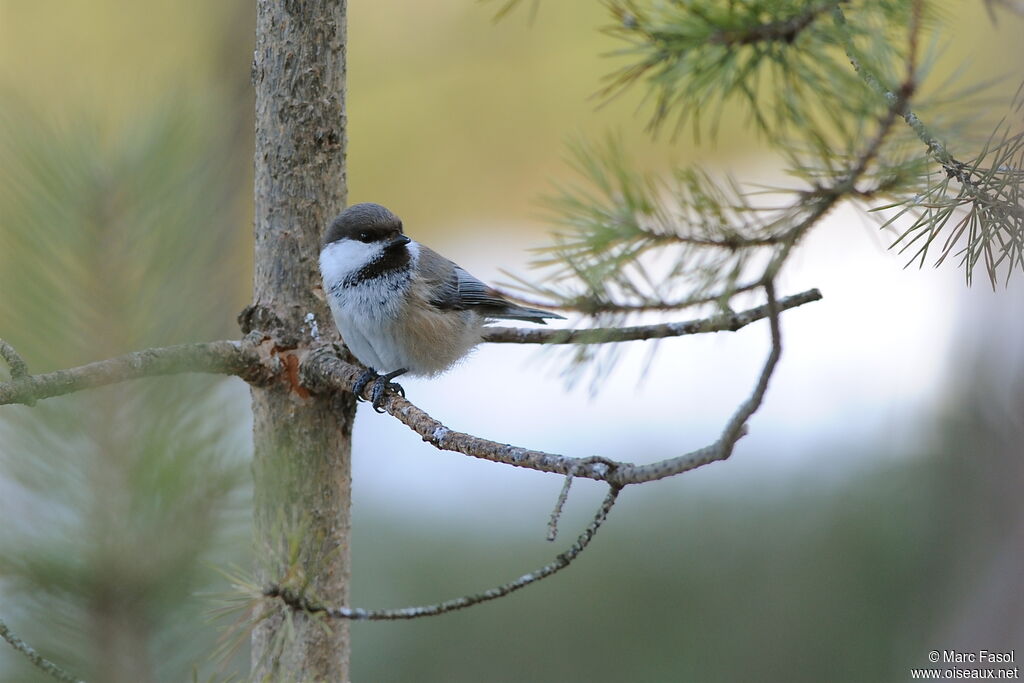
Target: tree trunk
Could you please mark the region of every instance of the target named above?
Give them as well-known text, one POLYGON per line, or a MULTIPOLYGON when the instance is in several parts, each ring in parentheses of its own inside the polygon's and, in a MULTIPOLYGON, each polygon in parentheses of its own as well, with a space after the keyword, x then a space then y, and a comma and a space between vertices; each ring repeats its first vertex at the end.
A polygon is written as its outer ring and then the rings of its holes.
MULTIPOLYGON (((279 350, 309 344, 312 332, 306 316, 312 312, 321 335, 329 339, 335 330, 322 296, 317 264, 321 234, 330 218, 342 209, 346 198, 345 143, 346 0, 257 0, 256 48, 253 69, 256 114, 255 149, 255 266, 254 301, 264 330, 276 328, 279 350)), ((254 496, 256 576, 263 584, 296 576, 296 571, 309 580, 310 595, 330 606, 348 604, 351 427, 355 409, 352 397, 311 396, 288 381, 271 386, 252 388, 254 423, 254 496), (289 543, 297 543, 297 561, 289 557, 289 543)), ((348 681, 349 642, 347 625, 341 621, 326 627, 300 613, 288 614, 282 610, 259 624, 252 637, 252 680, 348 681)))

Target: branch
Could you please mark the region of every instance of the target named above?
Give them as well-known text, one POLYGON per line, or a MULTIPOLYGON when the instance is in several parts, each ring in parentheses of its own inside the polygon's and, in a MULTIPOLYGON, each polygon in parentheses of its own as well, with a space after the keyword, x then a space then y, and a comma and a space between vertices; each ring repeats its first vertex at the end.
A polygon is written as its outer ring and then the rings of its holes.
MULTIPOLYGON (((282 370, 301 399, 306 389, 350 392, 362 369, 340 360, 330 345, 323 345, 311 352, 298 352, 283 362, 275 354, 280 350, 269 341, 256 345, 248 337, 242 341, 220 341, 148 349, 70 369, 35 376, 22 374, 19 356, 6 344, 3 357, 16 359, 18 377, 0 385, 0 404, 31 404, 34 400, 52 397, 144 377, 195 372, 236 375, 250 382, 263 382, 282 370)), ((606 481, 616 487, 668 477, 728 456, 737 440, 743 436, 745 428, 732 429, 714 444, 674 458, 642 466, 599 457, 578 458, 503 444, 452 430, 400 396, 389 395, 383 404, 387 411, 438 449, 534 470, 606 481)), ((620 337, 605 341, 671 336, 664 331, 671 328, 674 334, 690 334, 703 331, 737 329, 759 318, 776 315, 785 307, 793 307, 822 298, 818 290, 811 290, 776 302, 772 291, 768 305, 733 314, 674 324, 623 329, 620 337)), ((581 343, 598 343, 586 335, 605 332, 614 335, 614 330, 552 331, 579 336, 581 343)), ((518 335, 531 342, 542 340, 526 338, 535 331, 510 330, 499 335, 518 335)))
POLYGON ((28 366, 22 358, 10 344, 4 340, 0 338, 0 355, 9 367, 11 377, 15 380, 23 378, 28 375, 28 366))
POLYGON ((0 619, 0 636, 16 650, 25 655, 35 667, 48 674, 54 678, 65 683, 84 683, 42 656, 30 646, 10 631, 5 622, 0 619))
MULTIPOLYGON (((812 210, 806 217, 784 233, 785 239, 766 269, 763 278, 765 283, 771 282, 779 271, 798 241, 846 195, 857 194, 856 182, 867 172, 870 165, 878 155, 897 118, 908 114, 910 101, 917 89, 916 76, 916 67, 918 40, 918 32, 920 28, 920 2, 915 1, 909 39, 910 44, 906 75, 897 94, 887 98, 889 106, 884 117, 880 120, 877 132, 858 156, 848 171, 829 187, 817 188, 807 195, 808 200, 814 199, 812 210)), ((852 52, 848 49, 847 54, 858 73, 860 68, 852 52)), ((846 22, 840 6, 834 10, 838 21, 846 22)))
POLYGON ((549 541, 556 541, 558 530, 558 524, 566 501, 571 488, 574 472, 570 471, 565 477, 562 488, 557 499, 549 520, 547 539, 549 541))
MULTIPOLYGON (((952 155, 944 141, 937 137, 909 106, 908 89, 913 91, 920 26, 922 21, 923 0, 915 0, 912 6, 907 75, 900 89, 895 92, 887 87, 878 74, 858 61, 848 30, 843 38, 847 56, 855 71, 869 87, 889 102, 927 149, 926 159, 941 166, 942 174, 936 181, 931 174, 924 176, 925 186, 912 197, 907 196, 884 208, 903 207, 882 225, 886 228, 908 213, 914 221, 898 235, 892 246, 901 245, 900 254, 917 244, 910 263, 919 260, 922 265, 940 233, 955 221, 941 247, 936 266, 952 254, 959 256, 969 285, 978 261, 983 258, 992 286, 997 286, 999 267, 1005 265, 1007 280, 1017 265, 1024 266, 1024 243, 1021 238, 1024 213, 1020 191, 1022 174, 1020 153, 1024 148, 1024 133, 1012 134, 1012 128, 1003 121, 998 124, 980 152, 967 162, 952 155), (954 252, 963 239, 967 244, 954 252), (959 187, 949 187, 953 180, 959 187)), ((847 18, 838 6, 834 12, 836 25, 845 28, 847 18)))
MULTIPOLYGON (((621 463, 602 458, 577 458, 499 443, 450 429, 404 398, 389 392, 382 404, 387 412, 421 436, 423 440, 438 448, 491 461, 540 471, 565 475, 575 468, 574 476, 616 483, 613 474, 621 463)), ((299 371, 302 384, 312 392, 351 391, 355 383, 365 370, 340 359, 330 345, 324 345, 310 353, 302 360, 299 371)), ((364 389, 363 397, 369 399, 372 383, 364 389)))
POLYGON ((452 599, 437 604, 402 608, 373 610, 345 607, 329 607, 313 603, 301 591, 275 584, 265 588, 263 596, 277 598, 290 608, 338 619, 363 620, 400 620, 439 615, 502 597, 552 575, 568 566, 587 546, 606 519, 619 494, 621 486, 611 485, 609 491, 591 522, 569 549, 541 568, 523 575, 512 581, 479 593, 452 599))
MULTIPOLYGON (((920 28, 921 2, 914 3, 913 23, 910 30, 910 49, 908 63, 908 73, 899 93, 892 92, 881 81, 876 74, 864 67, 856 56, 847 34, 845 47, 846 55, 855 71, 874 91, 884 97, 890 104, 890 111, 899 114, 927 148, 930 154, 943 168, 946 173, 968 187, 976 190, 968 165, 958 160, 949 153, 944 143, 938 139, 908 106, 910 96, 915 86, 914 82, 918 33, 920 28)), ((839 26, 846 26, 846 18, 841 6, 837 5, 832 12, 839 26)))
MULTIPOLYGON (((604 481, 618 487, 667 478, 729 457, 736 443, 746 432, 745 423, 760 405, 781 351, 781 336, 778 323, 779 305, 774 296, 774 289, 770 279, 764 286, 768 299, 768 313, 771 324, 772 350, 752 395, 733 415, 719 439, 713 444, 676 457, 645 465, 622 462, 598 456, 578 458, 500 443, 469 434, 452 430, 400 395, 389 393, 382 404, 386 411, 419 435, 426 442, 441 450, 446 450, 494 462, 546 472, 604 481)), ((304 356, 299 367, 299 379, 311 392, 334 391, 350 392, 364 370, 339 359, 331 345, 324 345, 304 356)), ((363 398, 370 398, 371 385, 364 389, 363 398)))
MULTIPOLYGON (((467 434, 453 432, 402 397, 391 393, 384 403, 386 410, 436 447, 490 460, 550 472, 558 472, 567 476, 549 523, 549 540, 555 535, 560 514, 574 475, 604 480, 610 484, 609 492, 591 522, 569 550, 557 556, 554 561, 515 580, 485 591, 435 604, 395 609, 370 610, 359 608, 325 606, 311 600, 300 590, 278 584, 269 585, 263 592, 264 597, 277 598, 290 608, 337 619, 360 620, 398 620, 438 615, 502 597, 552 575, 569 565, 586 547, 605 520, 621 489, 627 485, 665 478, 730 456, 736 443, 746 432, 746 423, 761 405, 782 350, 779 316, 782 309, 775 297, 774 284, 769 279, 764 285, 767 301, 758 317, 768 316, 771 330, 771 350, 752 393, 730 418, 716 443, 679 457, 641 466, 617 462, 600 457, 574 458, 500 444, 467 434)), ((349 391, 362 371, 336 357, 333 345, 325 345, 310 353, 300 364, 299 377, 312 391, 334 388, 349 391)), ((812 296, 811 301, 820 298, 820 293, 813 290, 797 296, 812 296)))
POLYGON ((37 375, 18 375, 12 370, 12 381, 0 383, 0 405, 13 404, 31 405, 35 400, 53 397, 145 377, 190 373, 202 373, 234 375, 250 382, 257 382, 268 378, 274 369, 273 364, 266 365, 259 346, 243 341, 217 341, 147 349, 73 368, 37 375))
MULTIPOLYGON (((9 343, 0 338, 0 355, 8 365, 10 375, 12 380, 21 380, 28 376, 28 368, 27 364, 17 351, 9 343)), ((30 406, 35 406, 35 400, 31 399, 24 402, 30 406)))
POLYGON ((727 459, 731 454, 735 445, 746 433, 746 423, 759 408, 763 401, 768 385, 782 352, 781 329, 779 322, 779 306, 775 298, 774 285, 770 280, 764 284, 768 302, 771 337, 771 349, 752 394, 737 410, 730 419, 718 440, 714 444, 681 456, 647 465, 622 465, 617 473, 622 479, 637 483, 656 480, 682 473, 713 462, 727 459))
POLYGON ((728 46, 743 45, 750 45, 762 42, 778 42, 793 43, 802 31, 811 25, 818 17, 849 0, 836 0, 807 8, 804 12, 787 19, 757 24, 752 26, 738 29, 722 29, 713 34, 709 42, 728 46))
POLYGON ((637 303, 624 303, 607 300, 597 300, 583 296, 562 302, 540 301, 530 299, 505 290, 497 290, 501 296, 523 305, 551 310, 576 312, 592 316, 605 313, 637 313, 660 312, 685 309, 700 305, 729 300, 732 296, 761 288, 761 280, 731 286, 725 291, 706 294, 699 294, 675 301, 661 300, 645 301, 637 303))
MULTIPOLYGON (((771 315, 767 304, 736 313, 722 314, 699 319, 642 326, 581 329, 492 328, 485 332, 484 341, 494 343, 594 344, 663 338, 722 331, 737 331, 746 325, 771 315)), ((777 302, 779 310, 786 310, 819 300, 823 297, 818 289, 813 289, 783 298, 777 302)))

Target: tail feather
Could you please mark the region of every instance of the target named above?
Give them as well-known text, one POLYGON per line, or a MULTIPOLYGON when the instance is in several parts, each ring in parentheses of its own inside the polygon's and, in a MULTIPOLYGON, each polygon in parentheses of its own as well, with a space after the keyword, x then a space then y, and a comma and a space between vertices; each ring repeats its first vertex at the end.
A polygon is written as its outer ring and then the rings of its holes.
POLYGON ((565 319, 565 317, 552 312, 538 309, 521 306, 509 302, 506 306, 489 310, 486 316, 497 319, 503 319, 546 324, 546 319, 565 319))

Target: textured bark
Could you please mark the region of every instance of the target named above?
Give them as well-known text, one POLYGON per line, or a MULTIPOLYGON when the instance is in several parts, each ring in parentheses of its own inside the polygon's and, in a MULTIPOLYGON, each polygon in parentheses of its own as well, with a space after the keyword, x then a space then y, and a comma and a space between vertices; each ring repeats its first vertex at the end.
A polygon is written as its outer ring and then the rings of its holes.
MULTIPOLYGON (((316 333, 306 315, 313 314, 320 334, 329 339, 334 329, 320 290, 317 260, 321 232, 329 219, 343 208, 346 197, 345 166, 345 84, 346 0, 257 0, 256 54, 253 66, 256 109, 255 186, 255 309, 259 328, 275 338, 280 349, 308 344, 316 333)), ((254 424, 254 502, 257 579, 264 584, 279 580, 286 568, 293 579, 298 572, 309 580, 309 591, 331 604, 348 604, 350 505, 350 438, 354 407, 352 396, 311 396, 290 380, 252 389, 254 424), (289 559, 288 542, 298 542, 297 564, 289 559)), ((344 624, 332 624, 328 629, 301 613, 288 614, 283 610, 262 621, 252 635, 253 680, 342 681, 348 680, 349 636, 344 624)))
POLYGON ((12 381, 0 383, 0 405, 19 403, 31 405, 37 400, 55 397, 139 378, 196 372, 239 376, 251 383, 265 382, 273 373, 274 361, 268 357, 266 366, 260 348, 246 342, 216 341, 142 350, 85 365, 38 375, 28 375, 22 360, 20 368, 12 365, 12 381))

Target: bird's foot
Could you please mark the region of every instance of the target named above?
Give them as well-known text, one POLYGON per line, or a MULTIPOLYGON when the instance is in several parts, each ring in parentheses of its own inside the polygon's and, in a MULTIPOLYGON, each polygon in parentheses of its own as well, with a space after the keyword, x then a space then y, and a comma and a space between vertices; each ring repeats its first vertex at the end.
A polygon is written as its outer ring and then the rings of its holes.
POLYGON ((393 379, 407 372, 407 368, 402 368, 383 375, 377 375, 371 394, 371 404, 376 412, 381 413, 385 412, 382 406, 383 401, 388 390, 393 391, 404 398, 405 396, 404 388, 399 384, 392 382, 393 379))
POLYGON ((362 393, 366 386, 372 381, 380 377, 374 368, 367 368, 357 380, 353 386, 352 392, 355 396, 357 401, 363 401, 362 393))
POLYGON ((376 412, 383 413, 382 405, 387 391, 391 390, 404 398, 405 394, 403 387, 392 380, 408 371, 404 368, 382 375, 378 374, 373 368, 368 368, 356 381, 352 390, 356 397, 357 401, 363 401, 362 394, 365 388, 372 382, 373 386, 370 397, 371 404, 376 412))

